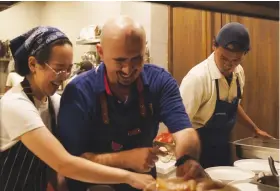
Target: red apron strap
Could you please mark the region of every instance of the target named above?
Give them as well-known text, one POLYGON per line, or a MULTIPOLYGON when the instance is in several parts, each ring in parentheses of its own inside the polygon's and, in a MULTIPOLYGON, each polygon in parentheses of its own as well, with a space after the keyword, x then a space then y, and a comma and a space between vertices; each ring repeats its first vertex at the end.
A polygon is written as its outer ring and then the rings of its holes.
POLYGON ((100 97, 101 109, 102 117, 104 124, 109 124, 108 108, 107 100, 106 97, 105 92, 101 94, 100 97))
POLYGON ((146 108, 144 98, 144 89, 142 79, 143 78, 139 77, 137 79, 137 87, 139 95, 139 103, 140 113, 142 116, 143 117, 147 116, 146 115, 146 108))

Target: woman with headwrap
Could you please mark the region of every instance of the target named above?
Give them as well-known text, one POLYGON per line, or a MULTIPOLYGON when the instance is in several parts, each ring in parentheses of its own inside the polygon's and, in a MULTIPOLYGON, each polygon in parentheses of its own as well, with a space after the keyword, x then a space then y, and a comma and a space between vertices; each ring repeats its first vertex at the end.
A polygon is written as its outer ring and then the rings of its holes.
POLYGON ((72 45, 66 35, 56 28, 48 27, 36 27, 30 31, 14 39, 10 42, 10 46, 15 62, 15 68, 17 73, 25 78, 18 86, 14 87, 4 95, 0 101, 1 112, 0 141, 0 191, 45 191, 47 186, 47 177, 46 177, 48 166, 64 176, 86 182, 93 183, 126 183, 140 189, 153 180, 150 176, 133 173, 120 169, 105 166, 94 163, 82 158, 73 156, 68 153, 54 136, 57 136, 56 121, 56 115, 58 110, 60 98, 55 92, 65 79, 69 77, 71 71, 73 55, 72 45))

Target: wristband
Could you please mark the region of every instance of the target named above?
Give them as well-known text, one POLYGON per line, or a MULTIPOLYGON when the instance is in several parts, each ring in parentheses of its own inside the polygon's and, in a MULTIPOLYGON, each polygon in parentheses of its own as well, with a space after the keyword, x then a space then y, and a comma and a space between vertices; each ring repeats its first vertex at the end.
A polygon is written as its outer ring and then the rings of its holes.
POLYGON ((197 160, 189 155, 186 154, 180 157, 180 158, 176 160, 175 166, 177 167, 182 165, 183 164, 188 160, 193 160, 197 161, 197 160))

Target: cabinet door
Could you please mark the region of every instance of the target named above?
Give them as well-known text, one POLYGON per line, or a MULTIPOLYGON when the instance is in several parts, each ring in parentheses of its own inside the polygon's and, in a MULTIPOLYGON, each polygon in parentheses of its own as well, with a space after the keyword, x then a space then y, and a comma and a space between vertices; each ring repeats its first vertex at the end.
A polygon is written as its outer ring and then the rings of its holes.
POLYGON ((211 54, 212 50, 212 44, 213 38, 218 31, 221 27, 222 22, 221 17, 221 13, 215 13, 213 12, 200 10, 183 8, 170 8, 170 16, 169 20, 170 24, 169 31, 169 69, 172 74, 179 84, 180 84, 184 76, 188 73, 191 68, 205 59, 211 54))
MULTIPOLYGON (((222 19, 223 24, 230 22, 238 22, 245 25, 249 29, 251 44, 251 49, 242 65, 244 69, 246 78, 243 98, 242 103, 243 108, 256 124, 262 129, 276 137, 279 137, 279 22, 267 20, 233 15, 223 14, 222 19)), ((238 139, 250 136, 253 134, 247 128, 238 123, 233 133, 233 139, 238 139)))

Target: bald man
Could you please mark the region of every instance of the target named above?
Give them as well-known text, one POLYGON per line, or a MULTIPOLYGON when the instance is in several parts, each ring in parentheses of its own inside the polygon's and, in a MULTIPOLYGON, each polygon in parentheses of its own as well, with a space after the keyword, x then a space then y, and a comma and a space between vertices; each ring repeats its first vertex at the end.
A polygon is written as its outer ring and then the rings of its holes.
MULTIPOLYGON (((150 64, 144 64, 144 60, 146 37, 144 29, 140 24, 125 16, 121 17, 107 21, 102 30, 101 44, 97 45, 97 50, 103 62, 98 68, 85 73, 71 81, 66 88, 61 99, 61 105, 58 119, 61 141, 67 150, 73 155, 80 156, 101 164, 150 174, 156 177, 155 163, 158 159, 159 149, 153 147, 153 140, 157 134, 160 122, 164 122, 176 141, 176 156, 178 160, 177 174, 186 178, 193 178, 203 175, 196 161, 199 154, 199 141, 196 131, 191 128, 191 124, 181 99, 177 83, 167 71, 157 66, 150 64)), ((69 179, 68 183, 70 191, 85 191, 89 185, 69 179)), ((136 190, 128 185, 112 185, 115 191, 131 191, 136 190)))

